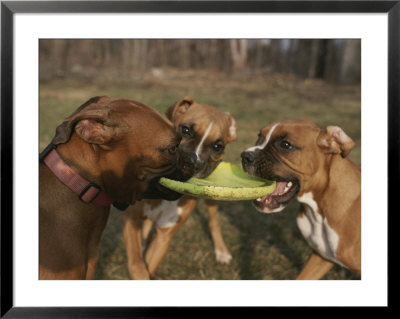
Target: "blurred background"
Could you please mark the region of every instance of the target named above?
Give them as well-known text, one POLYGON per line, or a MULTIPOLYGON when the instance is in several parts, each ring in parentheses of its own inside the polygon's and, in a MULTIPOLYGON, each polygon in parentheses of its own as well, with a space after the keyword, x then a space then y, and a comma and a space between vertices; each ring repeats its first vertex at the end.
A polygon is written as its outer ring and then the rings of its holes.
POLYGON ((181 70, 202 70, 207 69, 222 72, 241 72, 246 71, 257 74, 269 72, 276 72, 295 75, 304 78, 316 78, 340 83, 359 82, 361 66, 360 56, 361 44, 360 40, 296 39, 238 39, 222 40, 218 39, 202 40, 128 40, 97 40, 41 40, 40 45, 40 80, 46 81, 61 78, 71 77, 83 79, 97 79, 99 70, 109 73, 104 75, 108 78, 117 77, 113 80, 139 79, 149 73, 154 76, 163 77, 166 68, 177 68, 181 70))
MULTIPOLYGON (((213 105, 222 111, 229 111, 237 121, 238 139, 227 146, 224 160, 240 165, 240 152, 255 144, 259 130, 273 121, 301 117, 309 118, 319 126, 338 125, 357 143, 348 158, 361 165, 361 41, 356 39, 123 39, 44 39, 39 42, 40 113, 39 152, 52 140, 56 127, 61 121, 92 96, 100 95, 131 98, 153 107, 163 114, 167 108, 182 97, 189 95, 199 102, 213 105)), ((171 248, 157 272, 155 279, 219 279, 230 280, 263 279, 295 279, 311 252, 297 228, 295 219, 298 203, 294 200, 282 213, 269 215, 258 213, 249 202, 220 202, 219 219, 225 241, 233 257, 229 266, 216 263, 204 202, 200 201, 188 221, 174 237, 171 248)), ((129 279, 122 233, 122 219, 119 210, 113 210, 102 239, 99 263, 95 279, 129 279)), ((360 279, 360 277, 336 265, 324 279, 360 279)))

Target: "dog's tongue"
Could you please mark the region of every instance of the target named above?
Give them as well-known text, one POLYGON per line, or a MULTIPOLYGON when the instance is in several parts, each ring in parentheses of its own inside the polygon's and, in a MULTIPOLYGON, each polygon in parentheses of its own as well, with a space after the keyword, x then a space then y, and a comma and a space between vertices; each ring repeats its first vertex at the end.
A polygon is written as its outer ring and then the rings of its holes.
POLYGON ((284 190, 287 184, 287 182, 276 182, 276 187, 273 193, 266 195, 260 198, 264 201, 268 199, 268 198, 271 199, 273 195, 278 195, 284 192, 284 190))
POLYGON ((284 190, 287 184, 287 182, 276 182, 276 187, 273 193, 261 197, 261 202, 262 202, 268 207, 271 209, 273 209, 279 206, 279 205, 273 196, 276 195, 278 195, 284 192, 284 190))
POLYGON ((277 182, 276 185, 276 187, 274 191, 271 195, 278 195, 284 192, 284 190, 287 184, 287 182, 277 182))

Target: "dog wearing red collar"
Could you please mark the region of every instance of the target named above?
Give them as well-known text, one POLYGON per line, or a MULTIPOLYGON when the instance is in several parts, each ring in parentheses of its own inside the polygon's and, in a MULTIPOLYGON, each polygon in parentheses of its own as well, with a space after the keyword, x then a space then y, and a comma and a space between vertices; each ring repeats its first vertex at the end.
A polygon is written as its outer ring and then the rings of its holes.
POLYGON ((39 175, 39 279, 91 279, 95 274, 100 238, 108 218, 111 203, 121 203, 132 204, 143 198, 175 200, 181 195, 166 189, 157 183, 158 178, 162 176, 185 181, 194 174, 194 154, 177 149, 181 139, 170 122, 153 109, 141 103, 127 99, 113 99, 104 96, 91 98, 68 117, 57 127, 56 134, 50 145, 40 156, 39 175))

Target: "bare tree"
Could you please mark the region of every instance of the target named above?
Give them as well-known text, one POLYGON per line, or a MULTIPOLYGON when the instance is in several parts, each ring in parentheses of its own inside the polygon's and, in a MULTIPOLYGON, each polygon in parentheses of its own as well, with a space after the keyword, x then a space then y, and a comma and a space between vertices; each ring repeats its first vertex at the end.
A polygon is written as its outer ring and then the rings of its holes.
POLYGON ((345 40, 345 45, 344 49, 342 62, 340 66, 339 81, 342 82, 350 82, 359 81, 361 76, 361 58, 360 54, 361 50, 361 40, 345 40))
POLYGON ((233 64, 233 69, 234 71, 238 71, 242 70, 247 67, 247 39, 231 39, 230 42, 231 55, 233 64))

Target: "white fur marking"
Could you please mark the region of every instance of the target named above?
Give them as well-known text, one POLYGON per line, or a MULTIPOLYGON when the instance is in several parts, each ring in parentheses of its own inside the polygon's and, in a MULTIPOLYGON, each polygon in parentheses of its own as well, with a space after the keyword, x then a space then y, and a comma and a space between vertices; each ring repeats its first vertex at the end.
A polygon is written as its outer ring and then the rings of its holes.
POLYGON ((231 118, 232 120, 231 125, 229 129, 229 133, 231 137, 236 135, 236 133, 237 129, 235 120, 232 118, 231 118))
POLYGON ((262 145, 254 146, 247 149, 246 152, 250 152, 254 151, 258 149, 264 149, 267 145, 270 139, 273 132, 280 123, 276 123, 269 131, 265 139, 265 140, 262 145))
POLYGON ((177 223, 182 212, 182 209, 178 205, 179 200, 171 201, 163 200, 159 206, 152 208, 149 204, 145 203, 143 207, 144 216, 150 219, 156 223, 157 227, 162 228, 166 228, 171 227, 177 223))
POLYGON ((271 210, 268 208, 265 209, 267 210, 259 210, 260 212, 269 214, 276 213, 280 212, 286 208, 286 205, 284 205, 280 204, 277 208, 271 210))
POLYGON ((312 192, 310 192, 298 197, 299 202, 305 205, 305 210, 302 216, 297 218, 297 224, 303 236, 311 247, 317 251, 320 255, 329 260, 345 267, 336 257, 336 252, 339 241, 339 236, 329 225, 327 219, 322 217, 318 212, 318 206, 316 202, 313 198, 312 192))
POLYGON ((215 249, 215 254, 217 262, 221 263, 222 264, 229 264, 232 258, 232 257, 229 253, 223 252, 217 249, 215 249))
POLYGON ((211 121, 206 130, 200 142, 197 147, 195 152, 198 158, 199 158, 199 154, 201 153, 204 142, 208 136, 210 132, 213 125, 213 121, 211 121))

